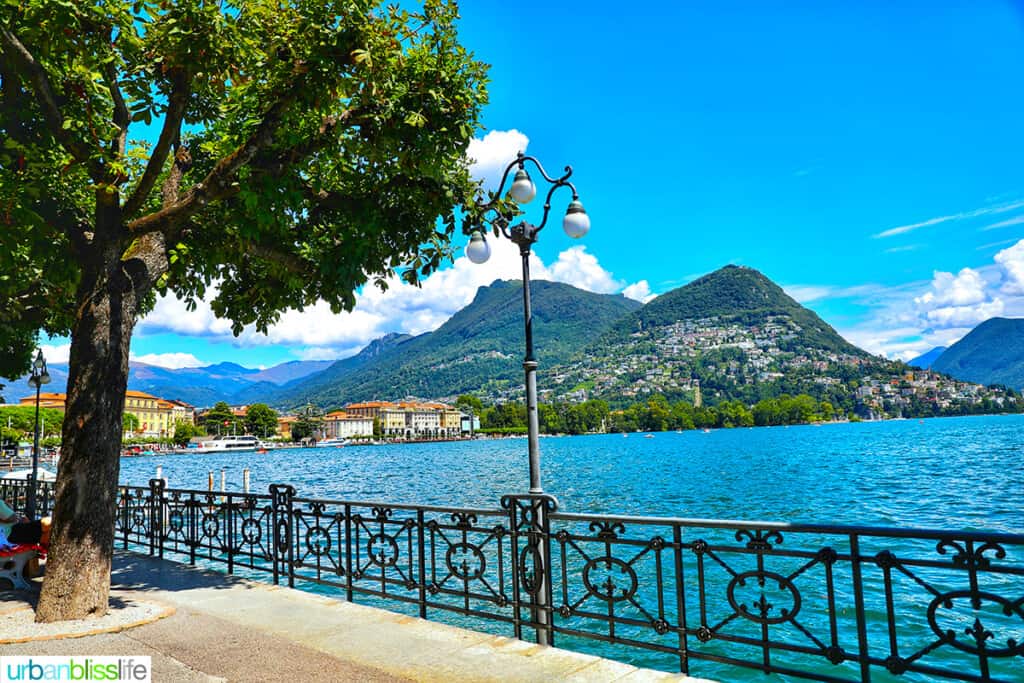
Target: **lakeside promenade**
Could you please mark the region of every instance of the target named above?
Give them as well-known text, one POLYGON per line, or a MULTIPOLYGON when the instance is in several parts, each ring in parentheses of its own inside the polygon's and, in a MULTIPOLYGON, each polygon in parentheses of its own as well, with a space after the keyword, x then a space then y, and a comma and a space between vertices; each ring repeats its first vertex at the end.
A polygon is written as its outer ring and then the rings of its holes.
MULTIPOLYGON (((174 608, 174 614, 154 622, 120 631, 69 639, 0 644, 0 655, 151 655, 154 682, 303 680, 308 681, 688 681, 699 683, 702 679, 639 668, 607 659, 453 627, 282 587, 255 582, 120 550, 113 557, 112 598, 152 602, 174 608)), ((34 596, 23 592, 4 592, 0 594, 0 614, 30 603, 34 596)))

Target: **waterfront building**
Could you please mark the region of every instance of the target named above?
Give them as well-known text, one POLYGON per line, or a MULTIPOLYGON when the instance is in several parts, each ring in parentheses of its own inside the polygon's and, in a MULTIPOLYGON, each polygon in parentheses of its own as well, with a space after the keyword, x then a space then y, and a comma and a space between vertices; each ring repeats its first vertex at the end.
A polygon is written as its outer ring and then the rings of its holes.
POLYGON ((350 414, 345 411, 333 411, 324 416, 323 420, 324 436, 328 438, 364 438, 373 436, 373 418, 350 414))
POLYGON ((455 438, 463 434, 462 421, 462 413, 453 407, 442 403, 407 401, 397 402, 372 401, 350 404, 345 407, 345 413, 379 420, 382 435, 392 439, 413 440, 447 438, 455 438))
MULTIPOLYGON (((44 392, 39 394, 39 404, 41 408, 53 408, 65 411, 66 394, 62 393, 50 393, 44 392)), ((19 400, 20 405, 35 405, 36 399, 35 395, 24 397, 19 400)))
MULTIPOLYGON (((192 419, 195 410, 186 403, 169 401, 140 391, 128 390, 125 394, 124 412, 133 415, 138 421, 137 429, 130 432, 125 432, 124 436, 129 438, 133 437, 156 438, 173 436, 175 421, 179 419, 192 419)), ((66 410, 66 393, 40 393, 40 407, 66 410)), ((35 395, 22 398, 18 402, 22 405, 35 405, 35 395)))

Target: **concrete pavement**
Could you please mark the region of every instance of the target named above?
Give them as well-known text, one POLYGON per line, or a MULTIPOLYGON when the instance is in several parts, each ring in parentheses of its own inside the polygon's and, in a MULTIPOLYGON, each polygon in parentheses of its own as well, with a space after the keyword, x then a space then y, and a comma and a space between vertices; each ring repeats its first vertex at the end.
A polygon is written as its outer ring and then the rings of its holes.
MULTIPOLYGON (((639 668, 606 659, 449 626, 282 587, 255 582, 132 553, 117 552, 111 581, 116 595, 161 603, 177 609, 172 616, 118 633, 101 634, 76 639, 0 645, 0 654, 69 654, 152 655, 155 681, 398 681, 698 681, 688 677, 639 668)), ((0 600, 25 599, 6 592, 0 600)))

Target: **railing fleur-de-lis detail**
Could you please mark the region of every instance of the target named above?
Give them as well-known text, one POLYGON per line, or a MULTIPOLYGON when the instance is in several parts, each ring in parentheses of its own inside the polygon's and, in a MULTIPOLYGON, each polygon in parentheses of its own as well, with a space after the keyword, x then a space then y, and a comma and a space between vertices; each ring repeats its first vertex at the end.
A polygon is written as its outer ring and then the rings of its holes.
MULTIPOLYGON (((155 479, 146 487, 121 487, 117 494, 116 537, 119 546, 267 577, 298 586, 312 585, 350 600, 366 598, 412 607, 424 618, 464 615, 520 638, 542 633, 570 647, 583 638, 610 644, 616 656, 642 653, 643 663, 724 680, 735 680, 735 667, 826 681, 870 680, 876 672, 915 680, 1020 681, 1024 656, 1024 534, 780 524, 561 513, 555 499, 544 494, 503 496, 500 510, 298 499, 293 488, 275 484, 268 494, 167 489, 155 479)), ((26 484, 0 481, 0 493, 16 507, 26 498, 26 484)), ((41 510, 47 493, 41 488, 37 496, 41 510)))

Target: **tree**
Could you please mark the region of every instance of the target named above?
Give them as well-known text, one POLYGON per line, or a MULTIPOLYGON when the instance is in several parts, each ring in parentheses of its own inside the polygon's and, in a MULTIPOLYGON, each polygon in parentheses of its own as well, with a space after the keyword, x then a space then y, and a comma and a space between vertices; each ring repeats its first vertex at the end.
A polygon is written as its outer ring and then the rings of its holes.
POLYGON ((467 394, 458 396, 456 400, 455 405, 458 409, 470 412, 476 415, 480 415, 483 410, 483 404, 480 399, 473 395, 467 394))
POLYGON ((122 415, 122 422, 123 434, 134 434, 139 431, 140 423, 139 418, 132 413, 124 412, 122 415))
POLYGON ((190 420, 176 420, 173 437, 174 443, 180 446, 185 446, 194 437, 202 434, 201 430, 190 420))
POLYGON ((24 370, 40 331, 71 337, 67 406, 48 567, 35 618, 46 622, 107 612, 120 442, 130 343, 135 324, 160 294, 171 293, 192 305, 203 296, 238 335, 248 325, 265 332, 284 310, 326 301, 335 312, 354 307, 356 288, 398 274, 413 283, 450 256, 456 205, 471 202, 478 188, 470 179, 465 153, 484 101, 486 69, 457 43, 454 1, 425 0, 419 12, 370 0, 229 0, 218 4, 199 0, 108 0, 75 4, 58 0, 26 0, 5 5, 0 24, 0 271, 12 277, 0 279, 0 361, 7 376, 24 370), (161 130, 155 141, 139 142, 131 127, 142 121, 161 130))
POLYGON ((226 402, 220 401, 213 406, 203 417, 203 423, 207 432, 211 434, 217 434, 230 433, 234 431, 242 431, 240 428, 240 421, 226 402))
POLYGON ((246 412, 245 426, 248 433, 264 437, 275 434, 278 426, 278 413, 265 404, 260 403, 249 405, 246 412))

